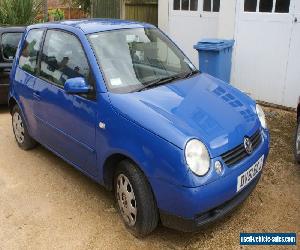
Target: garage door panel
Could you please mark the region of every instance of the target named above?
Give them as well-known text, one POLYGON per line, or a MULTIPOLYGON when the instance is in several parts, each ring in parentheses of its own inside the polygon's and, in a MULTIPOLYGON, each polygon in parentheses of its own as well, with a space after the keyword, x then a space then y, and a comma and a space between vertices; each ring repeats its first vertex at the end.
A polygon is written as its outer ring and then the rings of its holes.
POLYGON ((169 23, 170 37, 182 48, 184 52, 192 61, 198 67, 198 53, 193 47, 195 44, 204 38, 213 38, 217 37, 218 33, 218 25, 220 6, 220 2, 217 0, 196 0, 192 1, 174 0, 169 0, 169 23), (207 5, 208 1, 210 3, 208 7, 207 5), (185 3, 183 9, 182 3, 185 3))
POLYGON ((296 107, 298 99, 300 95, 300 23, 300 14, 295 15, 295 17, 299 22, 296 22, 293 28, 293 30, 291 40, 289 57, 288 62, 287 72, 286 83, 284 94, 283 105, 290 107, 296 107))
POLYGON ((170 18, 170 33, 172 38, 180 47, 184 49, 184 53, 192 60, 192 62, 198 65, 198 53, 193 47, 197 42, 204 38, 211 37, 211 38, 216 37, 217 33, 218 23, 215 18, 202 18, 201 21, 199 17, 191 16, 182 16, 179 18, 175 16, 175 17, 170 18))
MULTIPOLYGON (((236 46, 234 52, 234 59, 232 77, 232 81, 234 85, 246 92, 256 99, 280 105, 285 105, 288 103, 285 99, 285 95, 291 95, 287 93, 293 91, 289 88, 295 83, 287 85, 287 74, 291 75, 295 74, 295 69, 288 69, 291 54, 290 50, 291 40, 291 36, 294 24, 294 1, 300 0, 291 0, 290 10, 289 13, 277 13, 279 8, 279 1, 273 0, 273 6, 269 13, 259 12, 260 7, 259 5, 260 1, 257 1, 256 9, 249 5, 245 8, 252 11, 244 11, 244 1, 241 1, 238 9, 235 39, 236 39, 236 46)), ((297 55, 291 64, 300 63, 297 59, 300 55, 297 55)), ((298 51, 300 42, 296 40, 295 47, 298 42, 298 51)), ((249 0, 248 3, 253 3, 249 0)))
POLYGON ((279 22, 275 25, 271 25, 268 23, 255 22, 241 21, 239 25, 239 32, 237 41, 235 66, 237 69, 235 76, 233 80, 239 88, 250 94, 255 98, 274 103, 280 103, 284 86, 286 67, 289 52, 287 44, 289 43, 289 25, 279 22), (281 39, 278 39, 278 34, 281 34, 281 39), (264 31, 268 29, 268 33, 264 31), (273 91, 269 91, 271 87, 273 91))

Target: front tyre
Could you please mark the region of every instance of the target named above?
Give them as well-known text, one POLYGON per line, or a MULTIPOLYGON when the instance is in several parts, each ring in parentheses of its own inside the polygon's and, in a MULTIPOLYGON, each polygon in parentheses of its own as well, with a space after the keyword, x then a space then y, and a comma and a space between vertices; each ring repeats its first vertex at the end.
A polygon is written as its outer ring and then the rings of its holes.
POLYGON ((17 144, 18 142, 19 147, 23 149, 24 150, 28 150, 34 148, 36 145, 37 144, 34 139, 31 138, 28 132, 24 119, 18 106, 16 105, 15 105, 12 110, 12 124, 13 130, 15 137, 17 144))
POLYGON ((114 187, 115 195, 118 207, 123 219, 125 225, 134 236, 139 237, 143 237, 151 233, 157 226, 159 218, 157 206, 150 186, 146 178, 139 168, 134 164, 128 161, 122 161, 119 165, 116 171, 114 181, 114 187))
POLYGON ((300 122, 298 122, 297 131, 296 129, 295 144, 295 157, 297 162, 300 163, 300 122))

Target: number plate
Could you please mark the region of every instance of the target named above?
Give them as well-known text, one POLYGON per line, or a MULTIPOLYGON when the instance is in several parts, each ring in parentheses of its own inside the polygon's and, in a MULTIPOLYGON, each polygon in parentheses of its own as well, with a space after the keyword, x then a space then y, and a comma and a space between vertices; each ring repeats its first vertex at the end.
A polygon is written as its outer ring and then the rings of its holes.
POLYGON ((264 158, 264 154, 256 163, 238 177, 237 182, 237 191, 235 192, 238 192, 246 186, 261 172, 263 166, 264 158))

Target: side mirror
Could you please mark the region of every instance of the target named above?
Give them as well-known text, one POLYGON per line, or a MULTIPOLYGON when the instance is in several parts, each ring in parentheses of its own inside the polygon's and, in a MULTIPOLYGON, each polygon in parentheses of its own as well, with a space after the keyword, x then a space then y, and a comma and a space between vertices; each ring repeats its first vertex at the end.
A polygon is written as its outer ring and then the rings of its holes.
POLYGON ((81 77, 77 77, 75 78, 71 78, 67 80, 66 81, 64 85, 64 90, 69 94, 84 94, 89 92, 90 90, 90 88, 85 79, 81 77))

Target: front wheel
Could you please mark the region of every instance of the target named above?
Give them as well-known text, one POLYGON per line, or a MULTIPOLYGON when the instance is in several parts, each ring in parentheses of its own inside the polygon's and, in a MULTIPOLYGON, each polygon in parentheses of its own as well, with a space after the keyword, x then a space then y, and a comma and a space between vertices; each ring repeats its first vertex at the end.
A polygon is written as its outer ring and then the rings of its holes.
POLYGON ((297 131, 296 129, 295 144, 295 157, 297 162, 300 163, 300 122, 298 122, 297 131))
POLYGON ((150 186, 146 178, 139 168, 134 164, 128 161, 122 161, 119 165, 117 169, 115 174, 114 185, 115 195, 118 207, 123 219, 125 225, 133 235, 137 237, 141 237, 145 236, 153 231, 157 226, 159 218, 157 206, 150 186))
POLYGON ((28 150, 34 148, 36 145, 37 144, 34 139, 31 138, 29 134, 25 123, 19 107, 16 104, 12 110, 12 124, 13 130, 15 137, 17 144, 18 142, 19 147, 23 149, 24 150, 28 150))

